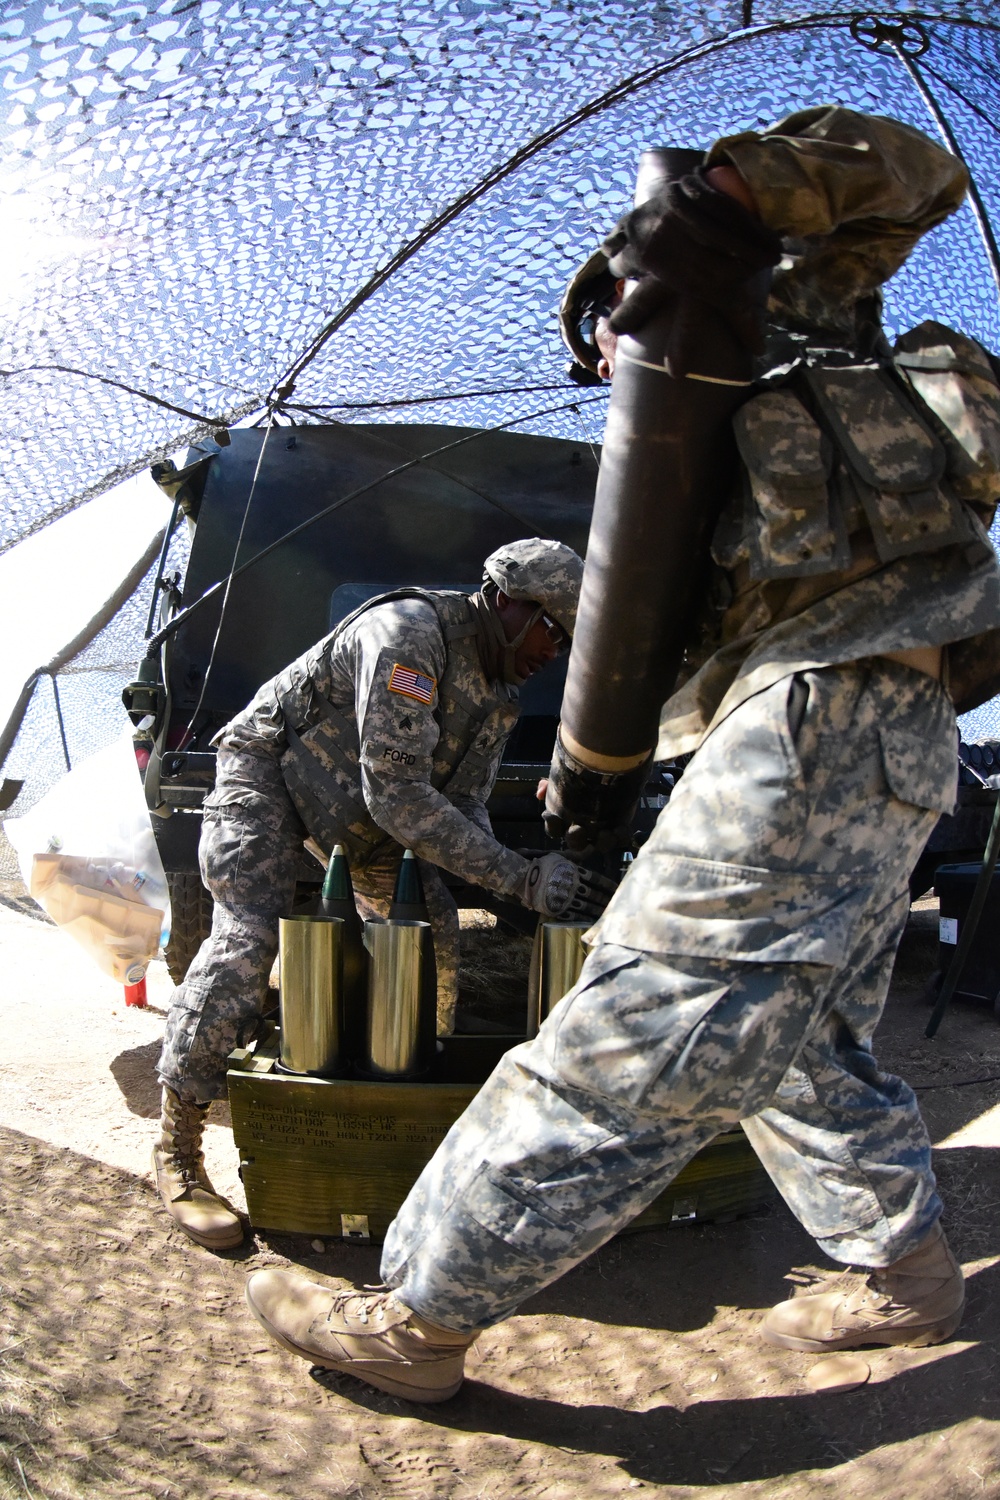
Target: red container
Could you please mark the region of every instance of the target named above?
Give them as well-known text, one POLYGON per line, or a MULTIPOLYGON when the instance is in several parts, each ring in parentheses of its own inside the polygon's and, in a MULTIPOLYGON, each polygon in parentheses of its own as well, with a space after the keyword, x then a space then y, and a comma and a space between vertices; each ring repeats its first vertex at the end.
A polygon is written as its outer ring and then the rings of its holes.
POLYGON ((146 979, 144 974, 136 984, 124 984, 126 1006, 145 1008, 147 1003, 146 979))

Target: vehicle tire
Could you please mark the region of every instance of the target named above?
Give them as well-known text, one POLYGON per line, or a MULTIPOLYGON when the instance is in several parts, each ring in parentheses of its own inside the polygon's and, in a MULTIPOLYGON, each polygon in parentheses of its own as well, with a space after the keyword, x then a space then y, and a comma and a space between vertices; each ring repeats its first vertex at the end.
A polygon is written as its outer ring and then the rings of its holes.
POLYGON ((213 904, 212 897, 204 886, 197 871, 168 873, 167 880, 171 904, 170 935, 164 950, 164 956, 170 976, 175 985, 179 985, 184 978, 192 961, 211 928, 213 904))

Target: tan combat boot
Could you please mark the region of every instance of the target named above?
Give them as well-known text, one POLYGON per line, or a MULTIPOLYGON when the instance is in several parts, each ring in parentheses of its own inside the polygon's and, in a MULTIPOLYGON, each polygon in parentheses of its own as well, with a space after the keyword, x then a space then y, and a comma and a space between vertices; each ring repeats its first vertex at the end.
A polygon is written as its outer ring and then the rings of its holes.
POLYGON ((283 1348, 322 1367, 350 1374, 383 1391, 421 1403, 441 1402, 456 1394, 463 1382, 465 1353, 479 1334, 461 1334, 430 1323, 399 1302, 391 1292, 334 1292, 293 1273, 280 1270, 265 1270, 250 1277, 245 1294, 251 1313, 283 1348))
POLYGON ((208 1106, 185 1102, 170 1088, 164 1086, 161 1121, 161 1138, 153 1150, 152 1161, 158 1191, 169 1214, 186 1234, 202 1246, 215 1250, 235 1247, 243 1242, 244 1232, 240 1218, 215 1193, 205 1171, 201 1143, 208 1106))
POLYGON ((946 1340, 961 1322, 964 1300, 964 1273, 952 1254, 939 1222, 915 1251, 885 1268, 869 1271, 860 1285, 848 1278, 842 1289, 804 1295, 780 1303, 765 1316, 762 1335, 770 1343, 804 1352, 855 1348, 876 1344, 921 1347, 946 1340))

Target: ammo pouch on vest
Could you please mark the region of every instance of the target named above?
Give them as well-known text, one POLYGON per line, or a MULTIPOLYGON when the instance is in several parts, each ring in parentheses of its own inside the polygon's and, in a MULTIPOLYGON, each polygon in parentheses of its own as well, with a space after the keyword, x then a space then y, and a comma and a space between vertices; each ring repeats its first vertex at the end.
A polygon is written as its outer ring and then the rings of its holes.
POLYGON ((748 543, 751 578, 757 579, 827 573, 846 567, 849 560, 847 535, 840 510, 832 503, 829 483, 833 460, 833 446, 791 388, 763 392, 750 400, 735 414, 734 431, 746 474, 746 510, 743 531, 748 543))
POLYGON ((994 367, 981 345, 941 323, 929 320, 899 338, 895 347, 895 364, 911 384, 922 404, 925 417, 945 450, 947 480, 956 496, 974 509, 986 528, 990 528, 1000 491, 1000 387, 994 367))
POLYGON ((987 523, 1000 485, 1000 392, 984 351, 940 324, 925 324, 901 340, 898 363, 914 390, 894 371, 877 365, 799 365, 784 384, 752 397, 734 417, 734 431, 745 471, 742 526, 730 506, 712 545, 716 560, 727 569, 745 560, 753 581, 843 571, 850 563, 849 534, 868 529, 881 562, 976 539, 981 535, 966 505, 987 523))

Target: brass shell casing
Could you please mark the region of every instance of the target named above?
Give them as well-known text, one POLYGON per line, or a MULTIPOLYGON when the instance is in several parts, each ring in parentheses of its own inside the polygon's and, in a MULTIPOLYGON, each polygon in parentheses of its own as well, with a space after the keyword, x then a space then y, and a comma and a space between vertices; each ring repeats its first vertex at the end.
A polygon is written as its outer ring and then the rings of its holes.
POLYGON ((280 1030, 281 1034, 280 1066, 289 1072, 327 1076, 334 1074, 342 1063, 342 996, 345 923, 337 918, 301 914, 279 919, 280 1030))
POLYGON ((533 1037, 556 1004, 576 983, 587 955, 582 939, 592 924, 585 922, 568 923, 540 923, 537 928, 529 973, 527 1036, 533 1037))
POLYGON ((416 1078, 428 1069, 433 1058, 435 1028, 427 1007, 436 1008, 430 965, 433 952, 431 926, 427 921, 393 919, 386 921, 371 921, 365 924, 365 945, 369 954, 366 1052, 363 1068, 366 1075, 387 1079, 416 1078))

